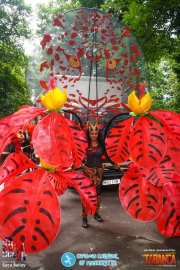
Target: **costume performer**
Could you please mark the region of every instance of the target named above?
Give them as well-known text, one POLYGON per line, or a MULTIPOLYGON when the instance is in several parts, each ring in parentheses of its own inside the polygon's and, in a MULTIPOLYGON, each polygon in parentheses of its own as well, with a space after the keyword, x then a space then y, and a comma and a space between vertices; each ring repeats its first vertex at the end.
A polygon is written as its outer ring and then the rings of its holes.
POLYGON ((28 132, 29 131, 23 131, 23 135, 24 139, 21 146, 22 149, 24 154, 29 158, 30 158, 32 151, 32 149, 30 145, 30 136, 28 132))
POLYGON ((14 145, 15 150, 14 148, 15 153, 23 152, 21 151, 21 147, 24 139, 22 131, 20 130, 12 139, 12 142, 14 145))
MULTIPOLYGON (((85 161, 82 165, 83 172, 87 177, 91 179, 93 183, 96 188, 97 194, 97 201, 98 201, 97 206, 96 213, 95 211, 94 217, 98 222, 102 222, 102 219, 98 212, 102 198, 100 194, 101 194, 102 181, 102 177, 104 169, 104 165, 102 163, 102 157, 104 153, 104 143, 101 132, 98 127, 98 119, 96 119, 96 121, 95 125, 89 122, 87 123, 88 127, 86 134, 87 135, 88 147, 86 153, 85 161)), ((89 226, 87 222, 87 214, 83 206, 82 209, 82 227, 84 228, 88 228, 89 226)))

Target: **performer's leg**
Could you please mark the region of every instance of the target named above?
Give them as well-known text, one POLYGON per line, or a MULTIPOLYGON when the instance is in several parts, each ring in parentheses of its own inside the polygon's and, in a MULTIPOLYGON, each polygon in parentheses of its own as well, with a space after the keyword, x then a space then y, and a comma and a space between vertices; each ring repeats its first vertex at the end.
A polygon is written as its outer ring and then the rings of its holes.
POLYGON ((87 213, 84 207, 83 206, 82 202, 81 201, 82 207, 82 227, 84 228, 88 228, 89 226, 87 222, 88 222, 87 219, 87 213))
POLYGON ((94 220, 95 218, 98 222, 102 222, 103 221, 101 217, 98 212, 99 212, 100 205, 102 201, 102 197, 100 196, 101 192, 102 184, 102 180, 99 184, 99 185, 96 186, 97 194, 97 206, 96 211, 94 215, 94 220))

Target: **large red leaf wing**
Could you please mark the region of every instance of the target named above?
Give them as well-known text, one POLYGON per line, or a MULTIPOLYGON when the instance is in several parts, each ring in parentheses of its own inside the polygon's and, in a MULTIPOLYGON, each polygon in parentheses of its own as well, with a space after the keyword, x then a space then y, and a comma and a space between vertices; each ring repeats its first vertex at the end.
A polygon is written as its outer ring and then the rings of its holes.
POLYGON ((73 163, 74 165, 74 159, 72 158, 72 154, 69 159, 65 161, 62 165, 56 168, 56 172, 62 172, 68 169, 69 169, 69 168, 73 163))
POLYGON ((54 113, 56 112, 51 112, 51 113, 42 119, 38 124, 34 130, 32 138, 33 148, 34 146, 35 151, 39 157, 47 163, 53 165, 59 165, 59 166, 68 159, 71 153, 72 149, 71 139, 71 135, 68 124, 67 123, 65 117, 60 114, 54 113))
POLYGON ((173 136, 178 140, 180 141, 180 114, 178 114, 174 112, 166 110, 160 110, 156 111, 151 111, 147 113, 151 115, 152 115, 161 121, 165 129, 173 136))
POLYGON ((133 121, 133 117, 131 117, 119 123, 112 128, 110 130, 107 136, 105 141, 106 145, 106 150, 107 154, 112 161, 114 162, 121 163, 129 159, 130 155, 128 150, 128 146, 130 134, 132 129, 133 121))
MULTIPOLYGON (((8 116, 0 120, 0 151, 1 149, 0 153, 2 152, 5 147, 8 143, 6 145, 5 143, 8 137, 10 137, 11 140, 11 137, 15 134, 11 131, 13 127, 13 125, 12 127, 10 123, 12 116, 10 116, 12 115, 8 116)), ((15 127, 17 128, 14 130, 18 131, 19 129, 19 127, 15 127)))
POLYGON ((46 110, 46 108, 41 108, 25 105, 21 107, 20 110, 19 110, 12 115, 11 121, 13 121, 14 126, 22 126, 26 123, 27 123, 33 119, 40 115, 43 115, 43 117, 46 110))
POLYGON ((0 155, 4 149, 10 142, 12 138, 18 131, 22 126, 30 121, 39 115, 44 113, 45 109, 46 108, 39 108, 28 106, 23 106, 22 108, 13 114, 4 118, 0 120, 0 155))
POLYGON ((9 183, 16 179, 16 176, 13 176, 15 177, 9 178, 4 182, 3 188, 4 187, 9 184, 11 184, 9 183))
POLYGON ((82 202, 83 205, 86 210, 88 215, 93 215, 95 212, 97 208, 97 196, 96 189, 92 182, 89 178, 84 175, 80 173, 70 172, 59 172, 58 175, 60 174, 66 178, 68 185, 69 185, 75 188, 79 194, 81 198, 82 202))
POLYGON ((47 172, 43 169, 39 169, 23 175, 13 181, 2 190, 0 194, 0 209, 1 213, 0 220, 0 237, 13 237, 14 242, 19 246, 24 241, 26 252, 29 253, 34 253, 39 252, 48 247, 54 240, 59 230, 60 224, 60 208, 58 199, 53 187, 47 178, 47 172))
POLYGON ((72 142, 71 140, 72 146, 72 153, 74 166, 78 167, 79 166, 80 166, 83 161, 86 154, 86 149, 88 145, 85 132, 73 121, 66 119, 66 123, 67 122, 70 129, 71 134, 72 138, 72 142))
POLYGON ((158 186, 162 186, 170 182, 173 178, 173 176, 176 171, 175 165, 173 161, 171 160, 170 156, 166 155, 162 161, 156 166, 151 168, 145 168, 147 169, 141 168, 140 169, 141 173, 144 178, 152 184, 158 186))
POLYGON ((2 182, 7 182, 12 178, 30 168, 38 168, 38 166, 33 162, 25 155, 22 153, 12 153, 7 157, 3 163, 0 168, 0 184, 4 183, 2 182))
POLYGON ((174 175, 173 181, 169 182, 167 185, 163 186, 163 191, 162 189, 163 195, 163 206, 161 211, 159 215, 156 220, 158 229, 160 233, 166 236, 180 236, 180 176, 176 175, 174 175))
POLYGON ((155 167, 164 157, 166 153, 167 149, 167 138, 165 133, 163 129, 158 123, 153 120, 143 116, 139 117, 139 118, 134 126, 130 136, 129 145, 129 149, 130 155, 134 163, 140 167, 146 168, 155 167))
POLYGON ((141 221, 150 221, 156 218, 160 212, 162 207, 162 196, 161 187, 157 187, 151 184, 145 180, 142 176, 138 167, 134 166, 125 173, 121 180, 119 188, 119 197, 122 205, 129 215, 134 218, 141 221))
POLYGON ((55 190, 58 196, 61 196, 67 189, 67 181, 65 176, 60 174, 58 174, 58 175, 54 173, 48 172, 47 177, 51 183, 55 190))
POLYGON ((167 140, 167 146, 168 144, 167 151, 167 155, 169 155, 173 161, 175 165, 175 169, 177 174, 180 174, 180 142, 173 136, 169 133, 170 132, 164 131, 166 132, 167 140))

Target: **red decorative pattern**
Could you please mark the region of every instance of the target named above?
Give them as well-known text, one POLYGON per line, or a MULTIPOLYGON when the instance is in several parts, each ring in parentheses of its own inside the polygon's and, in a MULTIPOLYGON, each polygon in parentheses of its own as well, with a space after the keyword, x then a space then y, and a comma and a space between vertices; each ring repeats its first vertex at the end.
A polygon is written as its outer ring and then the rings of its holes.
POLYGON ((156 166, 159 162, 161 162, 165 155, 167 150, 167 138, 165 133, 162 127, 156 122, 146 117, 140 116, 135 125, 132 131, 130 136, 129 147, 129 151, 132 159, 139 167, 148 168, 156 166))
MULTIPOLYGON (((89 108, 86 103, 79 103, 79 95, 87 99, 91 102, 94 98, 88 96, 88 91, 87 87, 83 85, 85 88, 79 90, 77 83, 85 78, 96 77, 98 83, 103 78, 104 93, 106 92, 107 99, 105 104, 103 104, 103 110, 107 116, 110 111, 109 106, 113 109, 116 105, 115 99, 109 103, 111 92, 115 94, 117 99, 124 102, 128 94, 137 86, 139 92, 138 86, 141 81, 141 74, 143 71, 143 77, 146 81, 146 73, 148 77, 148 69, 146 66, 146 60, 138 42, 131 32, 129 28, 124 25, 120 22, 115 20, 112 15, 103 12, 99 10, 93 11, 87 8, 83 8, 69 11, 62 15, 55 16, 53 26, 59 26, 58 35, 49 33, 49 36, 44 36, 41 43, 43 49, 48 45, 47 54, 41 65, 40 69, 42 73, 49 71, 53 71, 53 75, 57 78, 57 86, 61 88, 67 88, 68 93, 73 92, 75 95, 74 100, 68 99, 65 105, 68 109, 74 110, 74 103, 80 104, 76 112, 81 114, 83 118, 87 116, 86 109, 91 118, 95 118, 96 114, 90 112, 90 110, 96 109, 101 112, 101 102, 96 106, 91 106, 94 108, 89 108), (73 18, 70 26, 69 24, 69 18, 73 18), (74 78, 71 84, 69 81, 70 78, 74 78), (107 92, 108 88, 111 91, 107 92)), ((101 91, 97 91, 98 99, 106 96, 101 91)), ((91 86, 90 92, 95 93, 96 89, 101 87, 97 86, 91 86)))
POLYGON ((106 138, 106 151, 110 159, 114 162, 122 163, 130 158, 130 154, 128 150, 127 146, 129 143, 130 135, 132 130, 133 118, 130 118, 116 125, 111 129, 106 138))
POLYGON ((4 235, 8 235, 9 237, 13 237, 14 241, 19 245, 24 242, 27 253, 33 253, 41 251, 49 246, 54 240, 59 230, 60 222, 60 208, 57 196, 52 186, 47 178, 47 173, 44 169, 39 169, 35 173, 33 171, 23 175, 13 181, 2 190, 0 194, 0 209, 1 213, 0 222, 0 238, 4 237, 4 235))
POLYGON ((128 170, 123 177, 120 184, 119 189, 119 197, 122 204, 127 213, 132 216, 132 217, 141 221, 150 221, 156 218, 159 214, 162 208, 162 195, 161 188, 155 186, 151 184, 143 178, 138 167, 134 166, 128 170))
POLYGON ((71 141, 71 135, 68 124, 63 116, 54 112, 52 112, 52 113, 43 118, 36 127, 33 133, 32 142, 36 153, 38 154, 39 158, 43 159, 46 163, 53 165, 62 165, 68 158, 69 157, 72 150, 71 141))
POLYGON ((172 181, 167 184, 167 185, 163 186, 163 207, 159 215, 156 220, 157 222, 157 226, 159 230, 163 235, 168 236, 180 236, 180 206, 179 208, 180 202, 180 176, 175 174, 172 181))

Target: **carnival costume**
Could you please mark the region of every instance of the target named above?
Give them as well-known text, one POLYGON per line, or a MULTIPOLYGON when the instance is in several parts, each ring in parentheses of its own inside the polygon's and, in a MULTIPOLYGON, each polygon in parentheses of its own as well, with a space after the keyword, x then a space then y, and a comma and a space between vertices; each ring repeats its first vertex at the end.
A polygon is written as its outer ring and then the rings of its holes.
MULTIPOLYGON (((137 220, 144 221, 156 220, 158 229, 165 236, 180 236, 180 114, 166 110, 149 111, 152 101, 149 93, 144 95, 144 91, 140 91, 142 78, 146 80, 149 76, 148 71, 146 76, 145 58, 139 45, 129 28, 113 19, 112 15, 95 10, 82 8, 62 14, 57 14, 52 24, 55 28, 59 27, 58 35, 44 33, 41 43, 42 48, 47 55, 40 66, 40 72, 48 73, 62 83, 61 89, 52 84, 48 87, 45 80, 40 80, 41 86, 48 92, 40 97, 40 101, 46 108, 35 107, 24 105, 15 113, 0 120, 0 155, 22 126, 39 117, 43 117, 33 132, 32 145, 40 160, 41 167, 37 165, 20 151, 9 155, 0 168, 0 184, 5 185, 0 194, 0 239, 13 235, 13 242, 20 246, 23 242, 26 247, 26 252, 30 254, 40 252, 52 244, 59 232, 61 218, 59 200, 57 196, 63 195, 68 185, 72 185, 78 191, 88 215, 93 215, 97 209, 97 194, 96 189, 89 178, 82 174, 74 171, 69 172, 62 170, 72 155, 74 167, 78 167, 82 164, 88 148, 84 131, 80 126, 64 117, 62 107, 74 110, 74 103, 77 108, 83 106, 81 111, 82 117, 86 117, 84 110, 93 118, 103 109, 103 115, 112 115, 108 112, 114 112, 117 116, 121 105, 125 108, 129 117, 113 126, 109 131, 106 138, 106 153, 111 161, 119 164, 131 158, 134 165, 124 174, 119 187, 119 196, 122 205, 129 215, 137 220), (76 82, 81 79, 90 63, 98 66, 99 75, 105 73, 104 95, 98 97, 98 91, 96 91, 96 99, 90 98, 90 86, 87 98, 78 88, 76 82), (69 16, 75 19, 69 28, 69 16), (121 101, 126 99, 128 94, 128 106, 121 101), (99 60, 104 63, 100 68, 98 64, 99 60), (99 51, 99 52, 91 56, 90 52, 99 51), (67 76, 72 73, 80 76, 67 76), (67 99, 66 89, 68 90, 69 98, 67 99), (27 169, 34 169, 27 173, 27 169), (59 40, 63 41, 60 46, 59 40), (92 105, 87 107, 86 103, 92 105)), ((96 76, 96 87, 100 77, 97 72, 91 76, 96 76)), ((111 127, 109 122, 106 127, 111 127)))
MULTIPOLYGON (((104 167, 102 163, 103 149, 99 144, 95 145, 96 146, 90 145, 87 149, 86 154, 85 161, 82 165, 82 169, 84 174, 85 175, 90 179, 91 179, 93 184, 96 188, 97 196, 97 207, 95 212, 94 217, 98 222, 102 222, 101 216, 98 213, 99 209, 102 199, 101 195, 102 181, 102 176, 104 171, 104 167)), ((84 228, 88 228, 87 221, 87 213, 84 207, 82 205, 82 219, 83 217, 82 225, 84 228)), ((98 119, 97 117, 95 125, 89 122, 87 124, 89 131, 90 132, 94 130, 99 132, 98 123, 98 119)))

